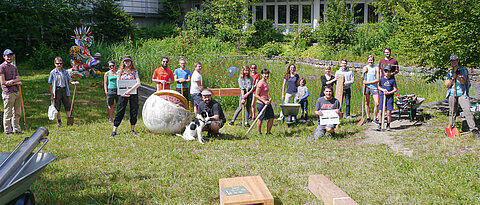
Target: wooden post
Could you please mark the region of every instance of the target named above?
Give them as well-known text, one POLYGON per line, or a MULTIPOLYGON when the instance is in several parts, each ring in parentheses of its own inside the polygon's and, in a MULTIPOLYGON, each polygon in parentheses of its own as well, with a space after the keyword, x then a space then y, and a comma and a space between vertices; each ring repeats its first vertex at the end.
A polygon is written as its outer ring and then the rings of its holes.
POLYGON ((325 205, 359 205, 352 199, 342 190, 327 178, 323 175, 310 175, 308 182, 308 188, 317 198, 322 199, 325 205))

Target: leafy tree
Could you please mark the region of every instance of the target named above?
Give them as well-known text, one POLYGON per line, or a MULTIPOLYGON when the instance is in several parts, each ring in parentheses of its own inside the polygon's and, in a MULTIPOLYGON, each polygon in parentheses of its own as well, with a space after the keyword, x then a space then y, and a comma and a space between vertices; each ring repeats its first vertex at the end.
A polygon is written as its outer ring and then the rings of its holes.
POLYGON ((213 16, 208 8, 204 8, 203 10, 199 10, 195 8, 195 9, 192 10, 186 13, 185 18, 185 28, 194 32, 196 35, 201 36, 208 37, 215 36, 215 35, 217 31, 215 28, 215 22, 218 22, 217 21, 213 16))
POLYGON ((267 43, 273 41, 277 41, 277 42, 282 40, 283 35, 274 25, 274 21, 272 20, 269 19, 265 20, 258 20, 253 23, 251 38, 249 38, 248 43, 248 44, 254 47, 258 48, 267 43))
POLYGON ((212 13, 214 18, 218 19, 218 23, 214 27, 227 36, 229 40, 237 42, 238 50, 241 44, 241 40, 245 40, 247 38, 251 35, 252 31, 245 28, 246 24, 251 21, 251 12, 247 9, 256 3, 256 1, 234 0, 218 0, 211 2, 213 13, 212 13))
POLYGON ((186 0, 158 0, 160 9, 158 11, 159 14, 163 23, 173 24, 177 24, 177 25, 182 23, 182 18, 185 14, 183 4, 186 0))
POLYGON ((74 27, 79 25, 82 19, 84 19, 87 9, 86 5, 88 2, 84 0, 17 0, 13 1, 0 1, 0 22, 0 48, 12 48, 16 54, 24 55, 33 53, 35 48, 41 45, 54 47, 57 49, 64 49, 70 46, 74 42, 70 40, 74 27))
MULTIPOLYGON (((429 79, 432 80, 443 77, 449 66, 449 56, 455 54, 459 56, 463 65, 477 67, 480 63, 480 52, 477 51, 480 46, 480 8, 480 4, 477 2, 457 0, 443 1, 429 1, 403 0, 394 5, 395 12, 402 20, 397 34, 400 40, 400 48, 404 53, 405 57, 413 63, 423 66, 429 66, 440 69, 429 79)), ((377 2, 387 4, 388 0, 378 0, 377 2)), ((393 9, 387 6, 386 8, 393 9)))
POLYGON ((134 19, 124 11, 120 9, 114 0, 98 0, 93 5, 93 14, 92 16, 96 25, 93 34, 97 37, 96 40, 103 40, 107 42, 111 42, 118 41, 123 39, 127 36, 133 33, 134 27, 132 24, 134 19))
POLYGON ((356 5, 352 4, 348 8, 345 0, 341 0, 337 1, 333 0, 328 0, 328 7, 325 12, 325 21, 320 24, 318 29, 316 30, 318 41, 334 46, 341 44, 350 44, 351 40, 354 35, 354 21, 353 23, 354 15, 353 9, 356 5))

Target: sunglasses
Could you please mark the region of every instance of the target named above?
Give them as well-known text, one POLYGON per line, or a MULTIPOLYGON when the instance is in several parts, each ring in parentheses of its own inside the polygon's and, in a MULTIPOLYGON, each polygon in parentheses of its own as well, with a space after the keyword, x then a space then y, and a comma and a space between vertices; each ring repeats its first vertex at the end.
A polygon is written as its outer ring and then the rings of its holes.
POLYGON ((168 61, 161 61, 164 63, 168 63, 168 61))
POLYGON ((115 67, 115 65, 109 65, 109 67, 115 67))
POLYGON ((54 63, 57 65, 63 65, 63 63, 54 63))

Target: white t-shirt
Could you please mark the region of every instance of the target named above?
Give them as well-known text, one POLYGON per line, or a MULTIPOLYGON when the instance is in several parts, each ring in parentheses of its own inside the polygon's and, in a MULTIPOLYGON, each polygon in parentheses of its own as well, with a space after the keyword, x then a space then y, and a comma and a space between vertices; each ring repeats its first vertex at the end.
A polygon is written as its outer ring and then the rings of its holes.
POLYGON ((199 72, 195 71, 194 71, 191 78, 191 85, 190 94, 194 94, 201 93, 200 87, 198 86, 197 82, 200 81, 200 82, 203 86, 202 78, 201 74, 199 72))

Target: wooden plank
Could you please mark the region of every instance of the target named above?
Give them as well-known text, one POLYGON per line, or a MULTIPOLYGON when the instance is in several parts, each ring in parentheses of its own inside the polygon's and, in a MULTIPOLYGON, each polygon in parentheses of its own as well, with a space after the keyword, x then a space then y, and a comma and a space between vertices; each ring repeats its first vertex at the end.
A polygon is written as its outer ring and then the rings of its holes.
POLYGON ((208 90, 211 92, 212 92, 212 97, 232 96, 240 96, 241 94, 241 92, 239 88, 218 88, 214 89, 205 89, 208 90))
POLYGON ((266 185, 260 176, 248 176, 246 177, 228 178, 224 178, 219 180, 220 197, 220 205, 246 204, 255 204, 274 205, 274 201, 273 197, 268 189, 266 185), (222 190, 222 188, 233 187, 237 186, 244 186, 250 193, 234 195, 227 196, 222 190))
POLYGON ((327 178, 323 175, 310 175, 308 182, 308 188, 315 196, 323 201, 325 205, 359 205, 352 199, 342 190, 327 178))
POLYGON ((338 101, 339 99, 340 106, 342 107, 343 100, 343 96, 344 80, 346 78, 342 77, 337 77, 336 86, 335 97, 338 101))

